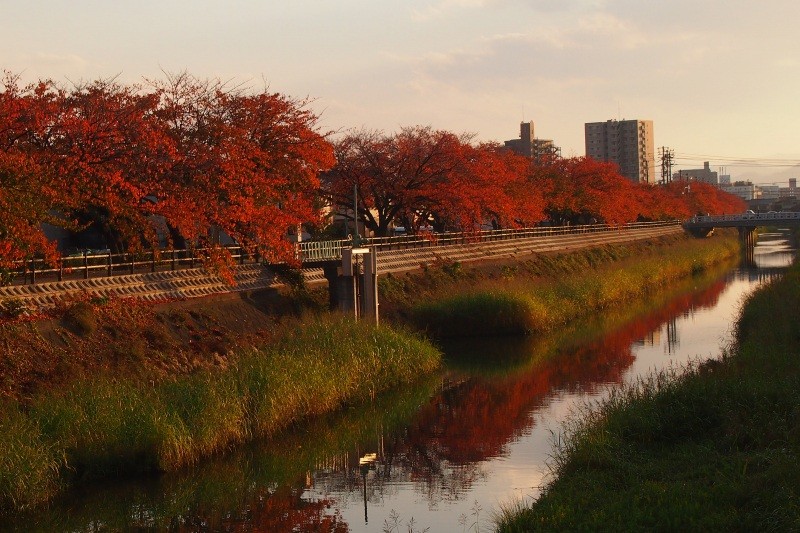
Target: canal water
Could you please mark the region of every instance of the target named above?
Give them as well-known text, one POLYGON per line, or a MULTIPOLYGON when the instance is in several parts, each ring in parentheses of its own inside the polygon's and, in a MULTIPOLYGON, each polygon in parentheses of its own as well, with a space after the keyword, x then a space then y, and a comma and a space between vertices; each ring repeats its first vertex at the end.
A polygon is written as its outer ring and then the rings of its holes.
POLYGON ((751 265, 726 268, 682 283, 667 294, 589 319, 547 338, 487 339, 445 344, 446 370, 404 390, 385 395, 369 405, 351 407, 343 413, 313 421, 276 439, 255 443, 186 470, 156 478, 92 485, 52 503, 49 507, 4 524, 6 529, 24 531, 106 531, 133 530, 210 531, 410 531, 490 531, 498 507, 535 498, 548 478, 548 460, 565 417, 607 393, 610 388, 664 368, 716 357, 730 341, 733 325, 743 299, 760 284, 778 275, 794 255, 783 233, 761 234, 751 265))

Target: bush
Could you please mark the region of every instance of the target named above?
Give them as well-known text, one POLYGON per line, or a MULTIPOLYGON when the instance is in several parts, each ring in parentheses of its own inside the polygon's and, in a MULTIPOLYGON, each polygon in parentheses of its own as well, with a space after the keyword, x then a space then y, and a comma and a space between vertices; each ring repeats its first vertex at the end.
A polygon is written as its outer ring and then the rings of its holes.
POLYGON ((76 334, 85 336, 96 330, 97 326, 97 321, 94 308, 90 302, 80 301, 74 303, 68 307, 64 314, 63 319, 66 326, 76 334))
POLYGON ((22 315, 26 310, 26 305, 22 299, 18 298, 9 298, 11 299, 4 300, 0 306, 0 316, 11 318, 16 318, 22 315))

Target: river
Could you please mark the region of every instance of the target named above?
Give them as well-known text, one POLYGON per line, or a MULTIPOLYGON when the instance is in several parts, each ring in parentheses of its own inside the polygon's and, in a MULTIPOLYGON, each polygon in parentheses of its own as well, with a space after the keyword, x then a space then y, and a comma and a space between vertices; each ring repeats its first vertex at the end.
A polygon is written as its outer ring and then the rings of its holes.
POLYGON ((604 396, 609 388, 664 368, 718 356, 729 341, 741 301, 760 284, 778 274, 794 256, 783 233, 761 234, 751 266, 729 267, 683 283, 665 295, 590 318, 547 338, 486 339, 445 344, 446 370, 404 390, 385 395, 371 404, 313 421, 275 439, 258 442, 180 472, 158 477, 88 486, 59 498, 47 507, 5 523, 5 529, 24 531, 114 531, 135 529, 185 531, 410 531, 491 531, 493 513, 502 505, 535 498, 548 477, 547 463, 565 417, 604 396))

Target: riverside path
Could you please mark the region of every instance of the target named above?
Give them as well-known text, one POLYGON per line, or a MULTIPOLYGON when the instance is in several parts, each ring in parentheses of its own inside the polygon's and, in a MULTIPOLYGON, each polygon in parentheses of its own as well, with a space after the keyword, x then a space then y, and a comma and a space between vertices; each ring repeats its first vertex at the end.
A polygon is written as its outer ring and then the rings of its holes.
MULTIPOLYGON (((229 292, 255 290, 282 285, 274 266, 264 263, 241 252, 233 254, 238 263, 233 269, 234 283, 230 283, 202 268, 195 268, 196 261, 192 258, 188 268, 181 268, 181 262, 189 261, 183 254, 178 260, 173 252, 160 254, 159 260, 145 258, 122 263, 123 273, 111 254, 80 257, 80 264, 65 273, 64 269, 22 268, 14 284, 0 288, 0 306, 8 310, 12 306, 33 310, 51 307, 63 298, 84 294, 94 297, 126 297, 150 300, 199 297, 229 292)), ((359 246, 376 247, 378 273, 409 271, 442 261, 475 262, 490 260, 521 260, 531 254, 575 249, 654 238, 683 231, 680 222, 637 223, 615 226, 601 224, 486 231, 467 233, 435 233, 397 237, 363 239, 359 246)), ((305 282, 310 285, 325 283, 322 264, 341 260, 341 250, 353 245, 349 240, 335 241, 312 241, 300 243, 297 249, 305 282)))

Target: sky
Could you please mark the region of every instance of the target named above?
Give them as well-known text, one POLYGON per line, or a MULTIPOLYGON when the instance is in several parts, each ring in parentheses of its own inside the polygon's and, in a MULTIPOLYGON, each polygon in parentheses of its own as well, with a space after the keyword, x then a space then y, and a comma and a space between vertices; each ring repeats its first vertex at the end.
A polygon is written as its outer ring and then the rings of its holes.
POLYGON ((475 135, 477 141, 502 141, 518 137, 520 121, 533 121, 537 138, 552 139, 565 156, 584 156, 584 123, 616 119, 653 120, 656 150, 664 145, 675 152, 674 170, 703 167, 703 161, 737 179, 785 185, 789 177, 800 177, 800 42, 798 38, 800 11, 795 0, 402 0, 157 0, 0 0, 0 68, 20 75, 25 82, 47 77, 63 84, 116 76, 128 84, 185 71, 199 78, 220 78, 260 90, 264 88, 295 98, 312 98, 311 108, 320 115, 320 130, 344 133, 364 128, 390 133, 416 125, 475 135))

